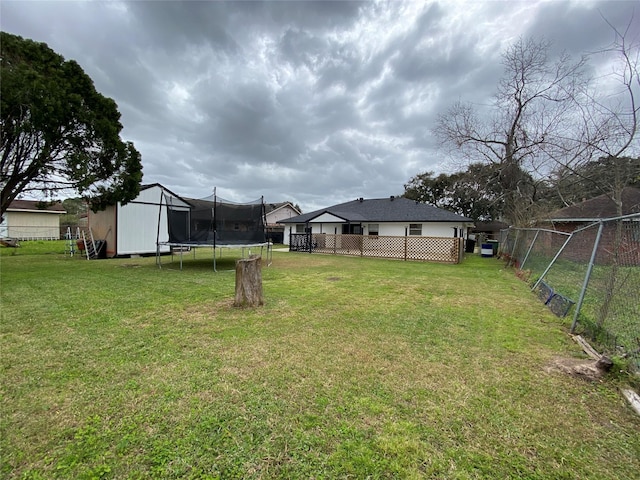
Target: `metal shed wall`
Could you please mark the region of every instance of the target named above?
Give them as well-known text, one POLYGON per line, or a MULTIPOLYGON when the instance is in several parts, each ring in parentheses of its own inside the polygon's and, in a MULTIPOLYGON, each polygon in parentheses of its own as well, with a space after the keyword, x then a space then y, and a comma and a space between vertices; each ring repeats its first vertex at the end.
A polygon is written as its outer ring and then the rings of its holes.
MULTIPOLYGON (((157 246, 155 241, 168 242, 168 234, 166 200, 161 187, 153 186, 142 191, 135 200, 123 206, 119 204, 117 216, 117 255, 148 254, 155 254, 157 246)), ((166 245, 161 245, 160 253, 168 253, 170 247, 166 245)), ((184 208, 188 209, 188 205, 184 204, 184 208)), ((177 202, 174 197, 173 202, 177 202)))

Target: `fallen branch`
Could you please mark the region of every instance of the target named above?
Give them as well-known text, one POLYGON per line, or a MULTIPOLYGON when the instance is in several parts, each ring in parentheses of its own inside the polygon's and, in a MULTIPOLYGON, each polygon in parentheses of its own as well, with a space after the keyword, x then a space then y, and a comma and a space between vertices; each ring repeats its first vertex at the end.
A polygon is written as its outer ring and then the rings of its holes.
POLYGON ((622 389, 621 391, 623 395, 637 414, 640 415, 640 396, 635 391, 627 389, 622 389))
POLYGON ((590 357, 595 360, 600 360, 601 356, 581 335, 576 335, 572 337, 582 348, 585 353, 590 357))

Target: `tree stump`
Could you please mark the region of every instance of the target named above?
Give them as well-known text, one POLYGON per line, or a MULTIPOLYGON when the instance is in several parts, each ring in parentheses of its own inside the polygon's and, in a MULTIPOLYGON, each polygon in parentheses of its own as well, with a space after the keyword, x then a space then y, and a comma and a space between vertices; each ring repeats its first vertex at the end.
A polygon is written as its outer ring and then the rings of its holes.
POLYGON ((236 265, 235 296, 234 307, 256 307, 264 304, 261 270, 261 255, 251 255, 249 258, 237 260, 236 265))

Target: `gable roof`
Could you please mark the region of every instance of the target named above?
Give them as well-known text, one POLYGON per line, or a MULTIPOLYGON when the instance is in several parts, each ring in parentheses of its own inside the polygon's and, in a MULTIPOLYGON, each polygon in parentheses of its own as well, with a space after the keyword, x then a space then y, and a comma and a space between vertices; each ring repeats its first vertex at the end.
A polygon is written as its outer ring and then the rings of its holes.
POLYGON ((276 211, 288 206, 293 210, 299 214, 301 213, 291 202, 287 201, 283 202, 275 203, 265 203, 265 210, 266 214, 268 214, 276 211))
MULTIPOLYGON (((619 215, 615 204, 608 195, 604 194, 571 206, 552 212, 547 217, 548 221, 563 222, 582 222, 615 217, 619 215)), ((640 189, 631 187, 626 187, 622 192, 622 214, 627 215, 636 213, 640 213, 640 189)))
POLYGON ((337 217, 347 223, 376 222, 474 222, 470 219, 439 208, 402 197, 390 197, 375 199, 360 199, 336 205, 279 221, 279 223, 305 223, 310 222, 325 214, 337 217))
POLYGON ((42 213, 65 214, 66 212, 61 202, 57 201, 53 203, 34 200, 13 200, 7 209, 7 211, 25 211, 37 213, 42 213))

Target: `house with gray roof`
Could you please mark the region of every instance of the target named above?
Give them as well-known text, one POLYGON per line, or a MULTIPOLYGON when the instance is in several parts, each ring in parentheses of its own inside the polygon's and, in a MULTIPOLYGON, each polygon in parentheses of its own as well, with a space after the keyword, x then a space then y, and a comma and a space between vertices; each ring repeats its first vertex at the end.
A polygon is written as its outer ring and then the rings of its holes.
MULTIPOLYGON (((349 236, 361 236, 362 240, 355 239, 355 246, 349 247, 350 251, 364 255, 382 247, 382 243, 391 244, 391 240, 382 239, 399 238, 406 254, 406 239, 428 238, 433 239, 449 239, 447 245, 455 245, 456 250, 461 239, 467 236, 467 229, 473 226, 473 220, 434 206, 401 197, 392 196, 387 198, 367 199, 361 198, 279 221, 286 226, 285 243, 289 244, 291 250, 300 249, 300 242, 304 243, 304 248, 338 252, 349 236), (452 244, 451 239, 457 239, 452 244)), ((413 244, 426 243, 414 241, 413 244)), ((445 248, 448 252, 450 247, 445 248)))

